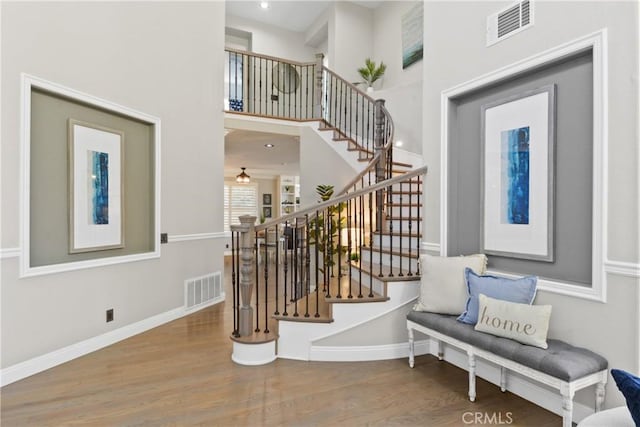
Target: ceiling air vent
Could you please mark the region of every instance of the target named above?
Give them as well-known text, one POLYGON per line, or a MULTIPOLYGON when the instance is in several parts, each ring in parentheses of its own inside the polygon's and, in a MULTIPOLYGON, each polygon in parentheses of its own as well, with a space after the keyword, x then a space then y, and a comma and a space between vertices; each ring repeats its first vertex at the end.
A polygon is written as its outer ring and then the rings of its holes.
POLYGON ((533 24, 531 4, 530 0, 526 0, 517 3, 492 15, 487 18, 487 46, 490 46, 527 28, 533 24))

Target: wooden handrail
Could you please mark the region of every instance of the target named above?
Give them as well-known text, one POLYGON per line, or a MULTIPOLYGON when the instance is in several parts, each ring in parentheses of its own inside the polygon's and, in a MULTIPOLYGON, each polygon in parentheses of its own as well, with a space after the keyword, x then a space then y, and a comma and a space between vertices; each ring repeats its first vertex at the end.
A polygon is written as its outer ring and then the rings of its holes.
POLYGON ((371 193, 378 190, 384 189, 394 184, 405 181, 416 176, 425 175, 428 169, 426 165, 406 173, 380 182, 358 190, 354 192, 346 194, 330 199, 308 207, 294 213, 285 215, 256 226, 254 230, 259 231, 264 230, 270 227, 287 221, 293 219, 315 214, 316 212, 360 196, 371 193))
POLYGON ((393 143, 395 131, 392 118, 387 109, 383 106, 381 106, 387 118, 391 123, 391 127, 392 131, 391 135, 386 145, 377 153, 374 156, 365 168, 345 186, 341 191, 337 193, 336 197, 345 194, 352 186, 356 184, 368 173, 375 167, 379 158, 390 149, 393 143))
POLYGON ((276 57, 262 54, 258 54, 253 52, 245 51, 229 48, 225 48, 225 51, 243 55, 265 59, 279 62, 286 63, 299 66, 314 66, 316 62, 300 62, 276 57))
POLYGON ((337 79, 342 81, 349 87, 355 90, 361 94, 364 98, 374 103, 375 99, 370 96, 355 85, 345 80, 337 74, 328 68, 324 66, 323 65, 323 70, 335 77, 337 79))

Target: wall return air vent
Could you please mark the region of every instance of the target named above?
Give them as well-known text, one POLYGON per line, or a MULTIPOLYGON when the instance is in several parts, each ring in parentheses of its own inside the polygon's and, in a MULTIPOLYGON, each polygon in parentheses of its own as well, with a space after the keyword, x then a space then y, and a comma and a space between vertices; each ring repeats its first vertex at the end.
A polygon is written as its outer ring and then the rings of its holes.
POLYGON ((225 295, 222 280, 222 276, 221 271, 207 275, 185 280, 184 286, 185 296, 184 298, 186 311, 194 311, 225 300, 225 295))
POLYGON ((494 14, 490 15, 487 19, 487 46, 490 46, 532 26, 533 24, 533 3, 529 0, 525 0, 514 4, 494 14))

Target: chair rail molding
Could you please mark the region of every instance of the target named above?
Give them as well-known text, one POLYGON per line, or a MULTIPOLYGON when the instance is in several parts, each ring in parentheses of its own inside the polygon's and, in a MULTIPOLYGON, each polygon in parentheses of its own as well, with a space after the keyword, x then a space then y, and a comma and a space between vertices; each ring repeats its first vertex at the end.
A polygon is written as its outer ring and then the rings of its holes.
POLYGON ((159 118, 121 105, 26 73, 21 73, 21 79, 20 112, 20 163, 21 161, 19 192, 20 204, 20 269, 19 278, 29 277, 115 264, 145 260, 160 257, 161 169, 161 122, 159 118), (65 97, 90 106, 126 116, 153 125, 154 131, 154 151, 153 162, 155 174, 154 179, 155 198, 154 203, 154 230, 155 236, 153 250, 146 252, 128 255, 101 258, 35 267, 31 267, 30 260, 30 176, 31 136, 31 93, 34 88, 65 97))
POLYGON ((218 239, 231 238, 231 232, 208 232, 206 233, 185 234, 179 235, 168 235, 168 243, 174 243, 179 242, 201 240, 218 239))
POLYGON ((593 155, 592 210, 593 214, 592 227, 592 287, 577 286, 566 283, 548 281, 542 288, 547 291, 606 303, 607 238, 606 229, 607 220, 608 156, 608 46, 607 28, 599 30, 516 62, 445 90, 441 94, 441 156, 440 160, 441 174, 440 201, 440 255, 447 255, 448 203, 448 163, 449 127, 450 117, 449 110, 453 103, 452 99, 506 80, 515 76, 587 51, 592 51, 593 59, 593 155))

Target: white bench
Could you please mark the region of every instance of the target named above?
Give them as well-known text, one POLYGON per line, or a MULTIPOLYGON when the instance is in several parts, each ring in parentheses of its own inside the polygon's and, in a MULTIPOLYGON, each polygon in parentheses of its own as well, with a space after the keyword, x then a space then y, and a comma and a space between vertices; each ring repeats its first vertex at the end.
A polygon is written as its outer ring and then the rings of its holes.
POLYGON ((501 367, 500 389, 504 392, 507 388, 507 371, 513 371, 558 390, 562 398, 562 407, 563 427, 572 427, 573 399, 576 391, 596 384, 595 410, 600 412, 605 396, 605 386, 608 376, 606 359, 586 349, 575 347, 558 340, 548 340, 549 348, 545 349, 521 344, 513 340, 475 331, 473 326, 456 321, 456 316, 443 315, 423 312, 411 311, 407 317, 407 325, 409 336, 409 366, 414 367, 414 331, 420 332, 438 341, 438 359, 443 360, 443 342, 466 352, 468 357, 469 387, 469 399, 473 402, 476 397, 476 358, 481 358, 501 367))

